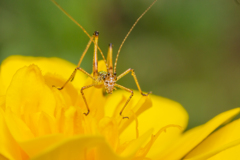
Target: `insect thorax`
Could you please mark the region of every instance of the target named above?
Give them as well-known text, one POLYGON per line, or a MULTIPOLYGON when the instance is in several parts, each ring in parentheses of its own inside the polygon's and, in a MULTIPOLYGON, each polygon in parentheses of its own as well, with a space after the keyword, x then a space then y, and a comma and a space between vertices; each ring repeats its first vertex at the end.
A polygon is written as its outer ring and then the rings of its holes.
POLYGON ((113 75, 104 71, 100 71, 99 74, 98 79, 97 77, 96 83, 98 83, 100 85, 104 84, 105 89, 107 93, 111 94, 114 88, 114 87, 116 80, 116 75, 113 75))

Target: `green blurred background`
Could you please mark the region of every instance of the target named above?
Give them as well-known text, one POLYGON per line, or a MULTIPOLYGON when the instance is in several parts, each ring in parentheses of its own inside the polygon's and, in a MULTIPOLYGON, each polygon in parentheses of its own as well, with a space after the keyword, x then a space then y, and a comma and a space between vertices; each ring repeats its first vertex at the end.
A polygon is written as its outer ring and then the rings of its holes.
MULTIPOLYGON (((202 124, 221 112, 240 106, 240 30, 240 5, 233 0, 159 0, 152 8, 139 22, 128 38, 122 49, 119 59, 117 69, 118 74, 131 67, 135 69, 140 85, 144 91, 153 91, 154 94, 169 98, 182 104, 188 112, 190 117, 189 122, 189 128, 202 124)), ((49 0, 0 0, 0 61, 11 55, 41 56, 48 57, 60 57, 77 64, 80 57, 89 39, 80 28, 76 25, 65 15, 49 0)), ((114 44, 114 55, 116 55, 118 48, 126 34, 135 21, 152 2, 154 0, 90 0, 86 1, 76 0, 57 0, 58 3, 71 15, 91 34, 97 29, 100 33, 99 46, 106 55, 108 43, 111 42, 114 44)), ((92 67, 93 49, 90 49, 81 66, 91 73, 92 67)), ((134 81, 130 74, 124 78, 118 83, 130 88, 137 89, 134 81)))

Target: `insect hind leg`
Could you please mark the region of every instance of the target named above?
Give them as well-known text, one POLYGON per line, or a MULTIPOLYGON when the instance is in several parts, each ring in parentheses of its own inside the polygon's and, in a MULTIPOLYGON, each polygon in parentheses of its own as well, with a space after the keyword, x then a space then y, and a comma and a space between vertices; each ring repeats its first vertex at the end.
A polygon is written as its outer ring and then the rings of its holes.
MULTIPOLYGON (((88 50, 92 42, 92 40, 94 36, 94 34, 89 41, 81 57, 80 58, 80 59, 77 66, 69 78, 63 85, 63 86, 59 88, 57 87, 58 90, 62 90, 67 84, 70 80, 71 83, 73 81, 76 74, 76 71, 79 70, 86 74, 87 75, 91 75, 89 74, 85 71, 83 69, 79 69, 80 66, 82 61, 88 50)), ((53 87, 55 87, 54 84, 53 87)))

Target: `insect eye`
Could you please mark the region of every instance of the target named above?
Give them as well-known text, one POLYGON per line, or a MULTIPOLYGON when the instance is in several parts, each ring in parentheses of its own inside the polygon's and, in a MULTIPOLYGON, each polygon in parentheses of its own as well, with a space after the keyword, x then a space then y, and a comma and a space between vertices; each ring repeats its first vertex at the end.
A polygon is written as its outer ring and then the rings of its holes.
POLYGON ((94 33, 95 36, 98 36, 99 34, 98 30, 97 32, 96 30, 94 33))
POLYGON ((104 75, 103 77, 104 81, 106 77, 104 75))
POLYGON ((110 73, 108 73, 108 76, 110 76, 110 73))
POLYGON ((114 75, 116 76, 117 75, 115 71, 114 75))

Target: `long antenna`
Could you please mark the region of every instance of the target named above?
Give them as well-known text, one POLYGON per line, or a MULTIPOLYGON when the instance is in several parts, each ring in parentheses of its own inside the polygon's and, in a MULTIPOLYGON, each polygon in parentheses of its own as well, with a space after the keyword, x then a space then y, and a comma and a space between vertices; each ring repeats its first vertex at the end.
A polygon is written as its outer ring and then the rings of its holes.
POLYGON ((116 73, 116 67, 119 54, 124 43, 131 32, 138 22, 150 8, 154 5, 157 0, 156 0, 145 10, 135 22, 125 37, 120 46, 118 50, 118 51, 115 62, 114 67, 114 73, 116 73))
MULTIPOLYGON (((50 0, 64 13, 77 25, 82 29, 87 36, 91 39, 94 44, 95 44, 95 43, 92 38, 88 33, 75 19, 62 8, 55 0, 50 0)), ((108 68, 108 66, 105 58, 103 54, 103 53, 98 45, 97 46, 97 47, 99 51, 103 58, 106 65, 107 70, 108 68)))

